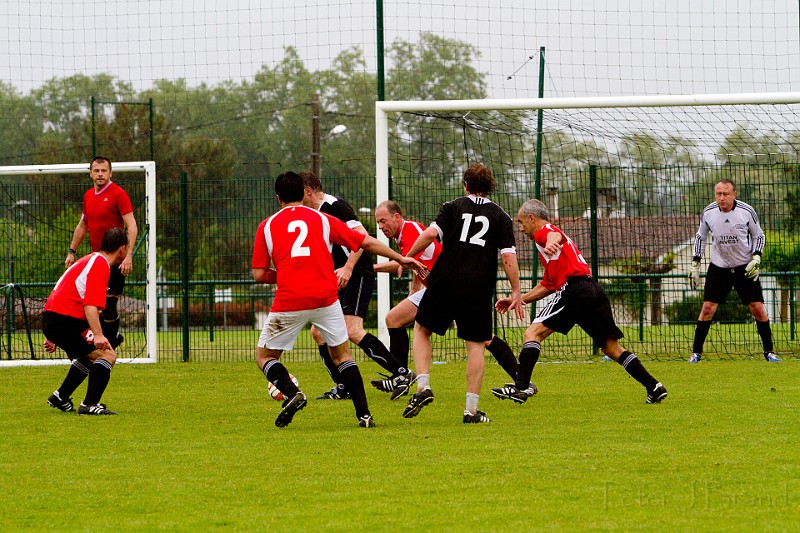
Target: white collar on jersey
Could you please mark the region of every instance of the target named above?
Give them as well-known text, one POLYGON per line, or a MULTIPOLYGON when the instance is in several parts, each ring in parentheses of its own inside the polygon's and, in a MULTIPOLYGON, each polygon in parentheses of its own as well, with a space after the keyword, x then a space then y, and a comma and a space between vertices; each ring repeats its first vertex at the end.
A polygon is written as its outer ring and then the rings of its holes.
POLYGON ((491 200, 486 197, 479 196, 472 194, 466 196, 475 203, 478 204, 487 203, 491 203, 491 200))

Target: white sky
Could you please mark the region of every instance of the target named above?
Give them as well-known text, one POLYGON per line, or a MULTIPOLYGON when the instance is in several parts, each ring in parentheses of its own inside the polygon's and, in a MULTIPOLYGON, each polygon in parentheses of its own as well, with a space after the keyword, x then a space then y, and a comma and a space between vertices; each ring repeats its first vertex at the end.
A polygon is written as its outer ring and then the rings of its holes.
MULTIPOLYGON (((474 43, 483 54, 477 68, 488 74, 490 96, 500 98, 537 96, 539 46, 546 46, 546 96, 570 96, 760 92, 800 90, 800 18, 797 1, 721 0, 438 0, 384 0, 386 46, 397 38, 414 42, 421 30, 474 43)), ((185 78, 190 85, 251 78, 262 65, 270 66, 282 58, 285 45, 296 47, 309 70, 324 69, 341 50, 359 45, 374 72, 376 63, 375 1, 275 0, 0 0, 0 79, 24 93, 53 77, 108 72, 145 90, 157 79, 185 78)))

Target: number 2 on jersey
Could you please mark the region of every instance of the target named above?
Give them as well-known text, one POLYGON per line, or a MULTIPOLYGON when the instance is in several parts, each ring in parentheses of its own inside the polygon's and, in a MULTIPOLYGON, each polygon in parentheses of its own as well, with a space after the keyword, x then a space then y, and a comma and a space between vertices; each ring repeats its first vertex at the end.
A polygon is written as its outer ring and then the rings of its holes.
POLYGON ((294 220, 289 223, 286 230, 291 233, 298 232, 298 235, 293 244, 291 250, 290 257, 302 257, 311 255, 309 246, 303 246, 308 235, 308 228, 305 222, 300 220, 294 220))
MULTIPOLYGON (((477 233, 470 238, 469 239, 469 244, 473 244, 484 247, 487 242, 481 238, 485 235, 489 228, 489 221, 487 217, 482 215, 480 215, 474 218, 474 222, 481 226, 477 233)), ((474 216, 470 213, 465 213, 461 215, 464 222, 459 240, 466 243, 472 221, 474 216)))

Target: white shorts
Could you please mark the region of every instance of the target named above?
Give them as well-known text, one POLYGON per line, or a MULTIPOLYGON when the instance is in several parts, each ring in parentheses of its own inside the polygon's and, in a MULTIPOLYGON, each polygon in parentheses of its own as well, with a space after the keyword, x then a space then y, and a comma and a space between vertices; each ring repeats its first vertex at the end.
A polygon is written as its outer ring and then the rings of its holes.
POLYGON ((299 334, 309 322, 317 327, 326 343, 332 347, 341 345, 348 340, 347 330, 341 305, 338 300, 333 304, 327 307, 308 310, 285 312, 270 312, 259 336, 258 347, 274 350, 291 350, 294 345, 299 334))
POLYGON ((423 286, 421 289, 407 297, 408 300, 417 307, 419 307, 420 303, 425 292, 427 288, 423 286))

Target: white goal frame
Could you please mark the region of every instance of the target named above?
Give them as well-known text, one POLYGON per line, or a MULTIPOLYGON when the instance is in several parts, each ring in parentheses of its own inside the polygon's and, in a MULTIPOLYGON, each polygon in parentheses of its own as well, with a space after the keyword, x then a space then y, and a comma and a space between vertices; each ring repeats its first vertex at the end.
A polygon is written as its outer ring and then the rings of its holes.
MULTIPOLYGON (((747 93, 639 96, 505 99, 418 101, 377 101, 375 105, 376 137, 376 206, 389 198, 389 144, 388 113, 399 112, 459 112, 501 110, 576 109, 587 108, 627 108, 710 106, 760 104, 800 104, 800 92, 776 92, 772 93, 747 93)), ((380 340, 388 344, 388 330, 384 320, 390 309, 390 279, 388 273, 378 273, 378 331, 380 340)), ((377 232, 378 239, 386 245, 389 241, 381 232, 377 232)), ((378 256, 378 263, 387 262, 386 258, 378 256)))
MULTIPOLYGON (((136 172, 145 172, 145 223, 147 228, 146 245, 146 357, 116 359, 120 363, 140 364, 157 362, 157 292, 156 282, 157 278, 156 229, 156 165, 154 161, 141 161, 137 162, 113 162, 113 173, 136 172)), ((89 163, 9 166, 0 166, 0 175, 24 175, 47 174, 89 173, 89 163)), ((15 359, 13 360, 0 360, 0 367, 19 366, 42 366, 70 364, 70 359, 15 359)))

